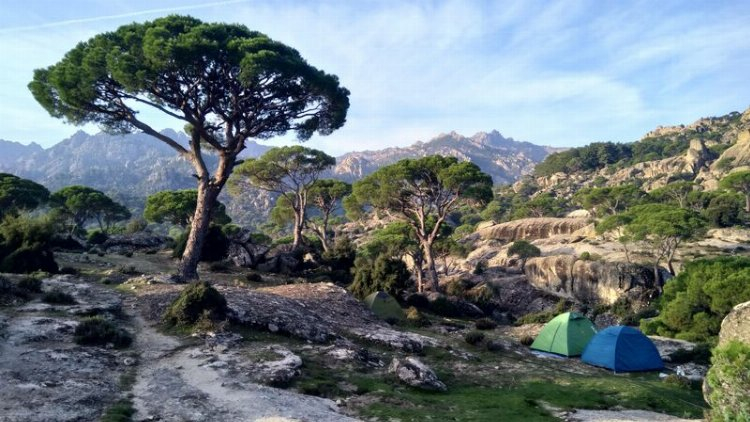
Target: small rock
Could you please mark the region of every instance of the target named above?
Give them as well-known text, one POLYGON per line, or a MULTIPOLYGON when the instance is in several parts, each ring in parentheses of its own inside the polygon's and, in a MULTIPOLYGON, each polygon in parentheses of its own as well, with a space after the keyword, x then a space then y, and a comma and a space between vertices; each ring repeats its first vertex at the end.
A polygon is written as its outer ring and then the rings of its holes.
POLYGON ((675 373, 680 376, 686 378, 691 381, 700 381, 704 379, 708 370, 707 366, 697 364, 693 363, 684 363, 686 364, 678 365, 675 369, 675 373))
POLYGON ((136 360, 130 357, 127 357, 123 359, 123 364, 127 366, 131 366, 135 364, 136 362, 136 360))
POLYGON ((434 371, 418 359, 414 357, 407 357, 402 360, 394 358, 389 368, 389 372, 396 374, 399 380, 410 386, 428 390, 447 391, 446 385, 440 381, 434 371))

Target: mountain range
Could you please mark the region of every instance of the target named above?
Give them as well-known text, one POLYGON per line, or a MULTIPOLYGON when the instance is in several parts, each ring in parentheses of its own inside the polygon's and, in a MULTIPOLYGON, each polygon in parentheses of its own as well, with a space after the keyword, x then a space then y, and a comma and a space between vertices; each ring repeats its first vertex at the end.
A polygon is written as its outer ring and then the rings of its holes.
MULTIPOLYGON (((10 173, 39 182, 52 191, 74 184, 86 185, 103 191, 139 213, 147 195, 163 190, 195 188, 192 166, 167 145, 141 133, 122 135, 99 133, 93 135, 80 131, 45 150, 36 143, 25 145, 16 142, 0 140, 0 172, 10 173)), ((352 182, 361 178, 381 167, 405 158, 415 158, 435 154, 447 155, 474 162, 484 171, 492 176, 495 183, 511 183, 532 171, 535 165, 557 149, 506 138, 496 131, 478 133, 468 138, 454 132, 440 135, 426 142, 417 142, 410 146, 349 153, 337 158, 337 164, 327 176, 352 182)), ((226 196, 222 198, 236 222, 254 224, 263 221, 274 199, 266 194, 255 192, 240 200, 226 196)), ((242 157, 258 157, 271 147, 249 140, 242 157)), ((189 141, 184 134, 166 129, 165 133, 184 145, 189 141)), ((212 168, 217 161, 209 156, 206 163, 212 168)))

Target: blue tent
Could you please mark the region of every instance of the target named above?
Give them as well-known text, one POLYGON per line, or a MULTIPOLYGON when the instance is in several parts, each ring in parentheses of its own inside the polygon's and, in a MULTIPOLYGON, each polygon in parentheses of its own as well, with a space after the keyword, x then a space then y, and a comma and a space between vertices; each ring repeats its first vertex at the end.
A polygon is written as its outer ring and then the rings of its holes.
POLYGON ((592 365, 611 369, 616 372, 645 371, 658 370, 664 367, 658 351, 652 341, 638 330, 627 326, 611 326, 597 333, 591 340, 582 354, 582 361, 592 365))

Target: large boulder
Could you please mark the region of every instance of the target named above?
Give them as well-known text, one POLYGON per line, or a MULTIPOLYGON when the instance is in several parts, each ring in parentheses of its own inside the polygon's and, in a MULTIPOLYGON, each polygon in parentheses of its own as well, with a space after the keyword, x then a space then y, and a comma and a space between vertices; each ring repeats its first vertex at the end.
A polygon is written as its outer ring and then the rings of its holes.
POLYGON ((401 382, 414 387, 427 390, 440 391, 446 391, 447 387, 442 381, 440 381, 434 371, 418 359, 414 357, 407 357, 403 359, 394 358, 389 367, 389 372, 395 374, 401 382))
POLYGON ((301 250, 293 250, 291 245, 281 245, 272 249, 265 254, 265 259, 261 262, 257 264, 256 268, 260 271, 265 272, 285 274, 290 274, 294 273, 300 269, 302 265, 302 259, 304 252, 301 250))
POLYGON ((243 229, 229 237, 228 256, 236 266, 248 268, 253 268, 263 261, 270 248, 266 245, 255 243, 253 240, 254 233, 247 229, 243 229))
POLYGON ((611 304, 624 295, 637 301, 651 297, 657 289, 652 268, 640 265, 622 262, 591 261, 581 260, 574 256, 566 255, 532 258, 526 262, 524 272, 529 283, 535 287, 558 295, 568 297, 582 302, 611 304))
POLYGON ((736 305, 730 313, 726 316, 722 322, 719 337, 719 345, 723 345, 733 340, 737 340, 745 343, 750 344, 750 301, 736 305))
POLYGON ((477 231, 483 239, 487 240, 491 239, 509 242, 520 239, 529 240, 543 239, 558 235, 569 235, 589 225, 588 219, 582 218, 559 218, 544 217, 540 218, 528 218, 520 219, 481 228, 477 231))
POLYGON ((170 238, 163 236, 145 232, 122 235, 114 235, 110 237, 101 245, 101 249, 109 253, 114 253, 121 254, 132 253, 138 251, 152 252, 165 249, 170 242, 170 238))

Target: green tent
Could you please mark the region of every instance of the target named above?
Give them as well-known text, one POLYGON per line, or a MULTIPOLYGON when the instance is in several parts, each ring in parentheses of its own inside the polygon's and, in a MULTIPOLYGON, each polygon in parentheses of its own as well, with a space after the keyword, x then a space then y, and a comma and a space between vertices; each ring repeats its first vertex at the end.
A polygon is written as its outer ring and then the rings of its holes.
POLYGON ((402 321, 404 318, 404 313, 397 301, 392 296, 385 292, 381 291, 377 291, 365 297, 364 302, 371 311, 380 318, 390 322, 393 321, 402 321))
POLYGON ((584 349, 591 339, 596 334, 596 330, 592 322, 582 314, 575 312, 568 312, 559 315, 554 318, 545 325, 530 347, 533 349, 568 356, 578 356, 582 354, 584 349))

